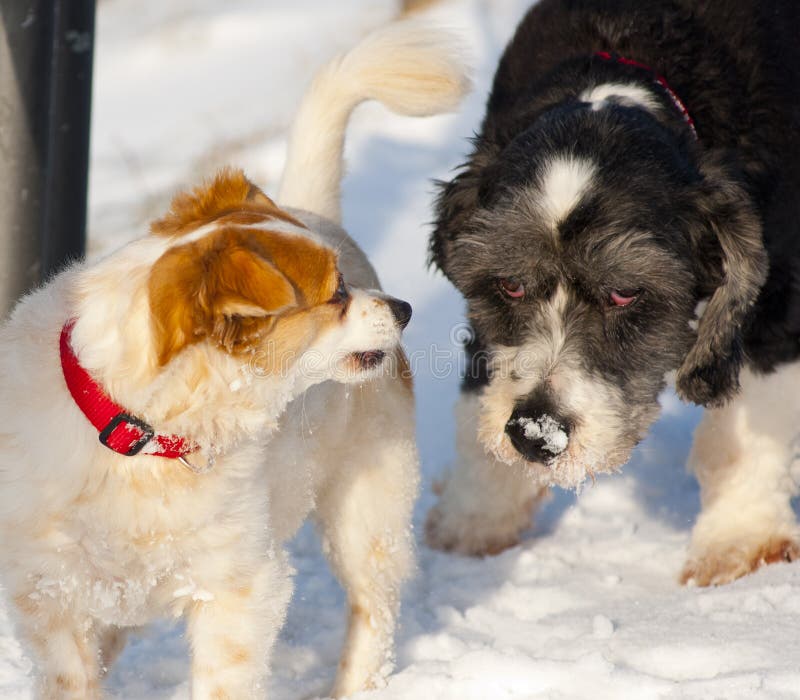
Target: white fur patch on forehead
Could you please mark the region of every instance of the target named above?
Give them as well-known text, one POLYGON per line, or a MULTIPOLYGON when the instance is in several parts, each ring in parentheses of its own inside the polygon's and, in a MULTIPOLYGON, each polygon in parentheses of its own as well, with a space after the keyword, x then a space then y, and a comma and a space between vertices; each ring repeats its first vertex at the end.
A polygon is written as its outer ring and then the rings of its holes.
POLYGON ((539 188, 542 196, 538 203, 548 223, 554 227, 564 220, 576 205, 591 183, 596 171, 595 165, 588 160, 571 156, 557 156, 545 165, 545 169, 539 180, 539 188))
POLYGON ((537 385, 546 380, 558 365, 562 356, 567 337, 566 330, 565 312, 569 301, 569 294, 563 285, 558 285, 553 295, 541 308, 540 314, 536 318, 536 333, 519 346, 492 346, 491 351, 491 368, 494 385, 508 383, 515 400, 521 396, 530 393, 537 385))
MULTIPOLYGON (((197 228, 189 233, 179 236, 147 236, 128 244, 112 255, 122 255, 128 261, 132 259, 132 252, 136 252, 137 257, 133 259, 143 265, 151 266, 166 252, 171 249, 201 240, 207 236, 217 233, 220 229, 220 222, 212 221, 197 228)), ((269 219, 261 222, 246 224, 229 224, 235 228, 260 232, 304 237, 313 241, 322 247, 333 248, 313 230, 278 219, 269 219)))
MULTIPOLYGON (((267 220, 244 224, 240 223, 229 224, 237 228, 270 233, 305 236, 322 245, 326 245, 319 237, 308 229, 289 222, 278 219, 267 219, 267 220)), ((214 221, 199 227, 190 233, 169 239, 168 243, 170 248, 199 240, 219 230, 220 222, 214 221)))
POLYGON ((579 100, 590 103, 592 111, 597 111, 609 105, 609 98, 616 98, 618 105, 641 107, 651 112, 656 112, 660 106, 659 102, 649 90, 639 85, 619 83, 605 83, 583 91, 579 96, 579 100))
POLYGON ((566 339, 566 333, 565 312, 569 296, 567 290, 560 283, 547 306, 547 324, 549 327, 549 335, 550 339, 549 348, 549 367, 551 368, 557 363, 564 346, 566 339))

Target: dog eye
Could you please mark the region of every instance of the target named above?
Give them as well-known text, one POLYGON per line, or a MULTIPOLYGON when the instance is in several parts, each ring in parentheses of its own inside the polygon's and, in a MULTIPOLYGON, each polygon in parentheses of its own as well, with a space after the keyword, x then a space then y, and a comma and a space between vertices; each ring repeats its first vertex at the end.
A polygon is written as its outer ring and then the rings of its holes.
POLYGON ((338 280, 338 285, 333 295, 329 301, 329 303, 342 303, 348 299, 350 295, 344 280, 343 276, 339 273, 338 280))
POLYGON ((511 277, 507 278, 498 278, 498 285, 502 293, 506 296, 512 299, 522 299, 525 294, 525 288, 523 283, 515 277, 511 277))
POLYGON ((641 293, 641 289, 635 289, 631 290, 625 289, 613 290, 609 293, 608 304, 613 307, 626 307, 633 303, 638 298, 641 293))

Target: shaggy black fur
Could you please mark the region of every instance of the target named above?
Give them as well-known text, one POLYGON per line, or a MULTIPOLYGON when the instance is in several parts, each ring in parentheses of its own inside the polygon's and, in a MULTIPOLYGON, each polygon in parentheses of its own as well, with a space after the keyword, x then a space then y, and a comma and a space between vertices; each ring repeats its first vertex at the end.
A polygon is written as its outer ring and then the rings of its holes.
POLYGON ((499 63, 483 124, 466 163, 452 181, 441 184, 430 257, 465 296, 476 337, 467 350, 479 359, 464 381, 467 391, 490 381, 482 351, 497 345, 521 345, 534 331, 537 309, 558 285, 567 285, 573 296, 567 325, 584 349, 584 370, 620 387, 634 405, 655 401, 666 371, 677 370, 677 388, 684 398, 706 405, 720 404, 735 392, 742 362, 765 373, 800 356, 800 3, 795 0, 541 0, 525 17, 499 63), (535 197, 536 177, 551 157, 566 154, 586 158, 600 167, 588 193, 557 230, 561 244, 556 250, 532 208, 519 204, 535 197), (623 100, 596 111, 578 97, 585 89, 609 83, 634 83, 646 88, 662 105, 654 114, 623 100), (647 65, 666 78, 695 121, 697 141, 669 97, 647 70, 596 57, 598 51, 612 52, 647 65), (608 289, 634 289, 643 291, 630 309, 607 309, 608 289), (519 304, 498 294, 498 278, 523 279, 528 294, 519 304), (711 299, 696 334, 688 328, 696 303, 711 299))

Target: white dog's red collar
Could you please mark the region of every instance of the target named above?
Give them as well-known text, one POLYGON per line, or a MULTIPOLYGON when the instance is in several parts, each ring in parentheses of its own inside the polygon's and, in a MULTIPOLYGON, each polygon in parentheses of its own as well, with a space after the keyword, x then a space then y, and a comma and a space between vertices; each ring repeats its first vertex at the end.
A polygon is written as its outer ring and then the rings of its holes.
POLYGON ((598 51, 594 55, 606 61, 611 61, 640 68, 645 70, 652 74, 656 83, 660 85, 666 92, 678 110, 689 127, 695 139, 698 138, 696 131, 694 122, 688 110, 682 101, 670 86, 666 79, 650 67, 637 61, 606 51, 598 51))
POLYGON ((110 399, 82 366, 71 346, 71 334, 76 319, 71 319, 62 328, 60 339, 60 358, 66 384, 75 402, 87 418, 98 431, 100 443, 112 450, 127 457, 141 453, 156 456, 179 459, 198 449, 196 445, 179 436, 157 434, 148 423, 126 412, 124 408, 110 399))

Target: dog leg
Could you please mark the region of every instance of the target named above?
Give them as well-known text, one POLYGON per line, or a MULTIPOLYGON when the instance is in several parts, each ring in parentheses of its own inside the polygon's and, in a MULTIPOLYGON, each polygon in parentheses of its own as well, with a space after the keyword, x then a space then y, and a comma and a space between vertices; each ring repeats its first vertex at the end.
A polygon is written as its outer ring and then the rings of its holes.
POLYGON ((88 618, 81 619, 69 614, 69 609, 61 600, 55 601, 47 596, 32 596, 29 591, 14 597, 14 602, 19 614, 19 627, 23 637, 30 645, 37 670, 37 679, 35 697, 41 700, 98 700, 102 696, 99 681, 99 651, 94 627, 88 618), (57 609, 48 607, 47 602, 58 604, 57 609))
POLYGON ((283 623, 291 592, 289 567, 282 552, 274 552, 272 558, 259 564, 250 575, 245 574, 246 568, 225 567, 225 563, 218 560, 206 562, 200 569, 208 572, 211 580, 198 585, 191 594, 193 601, 188 608, 188 632, 192 648, 191 697, 195 700, 245 700, 264 697, 269 658, 276 637, 283 623))
POLYGON ((800 556, 800 534, 790 501, 797 489, 790 473, 800 425, 800 400, 797 395, 800 384, 800 364, 794 364, 767 375, 755 375, 746 371, 742 373, 740 394, 726 406, 706 412, 696 432, 689 465, 700 481, 702 509, 694 529, 687 562, 681 574, 681 580, 703 586, 727 583, 753 571, 763 564, 792 560, 800 556))
POLYGON ((477 440, 477 428, 479 404, 478 396, 473 393, 462 393, 456 411, 458 467, 434 488, 440 497, 439 503, 429 512, 426 523, 426 541, 433 548, 470 555, 487 555, 496 554, 518 543, 521 532, 530 526, 533 513, 549 494, 549 489, 521 470, 497 461, 486 452, 477 440))
POLYGON ((401 583, 413 566, 413 545, 410 519, 418 482, 418 464, 410 408, 406 417, 399 412, 381 417, 379 411, 356 422, 360 435, 381 437, 362 439, 356 450, 348 451, 349 461, 335 470, 333 479, 321 491, 316 514, 330 564, 346 592, 349 608, 348 630, 332 695, 340 697, 382 684, 393 663, 393 640, 401 583))

